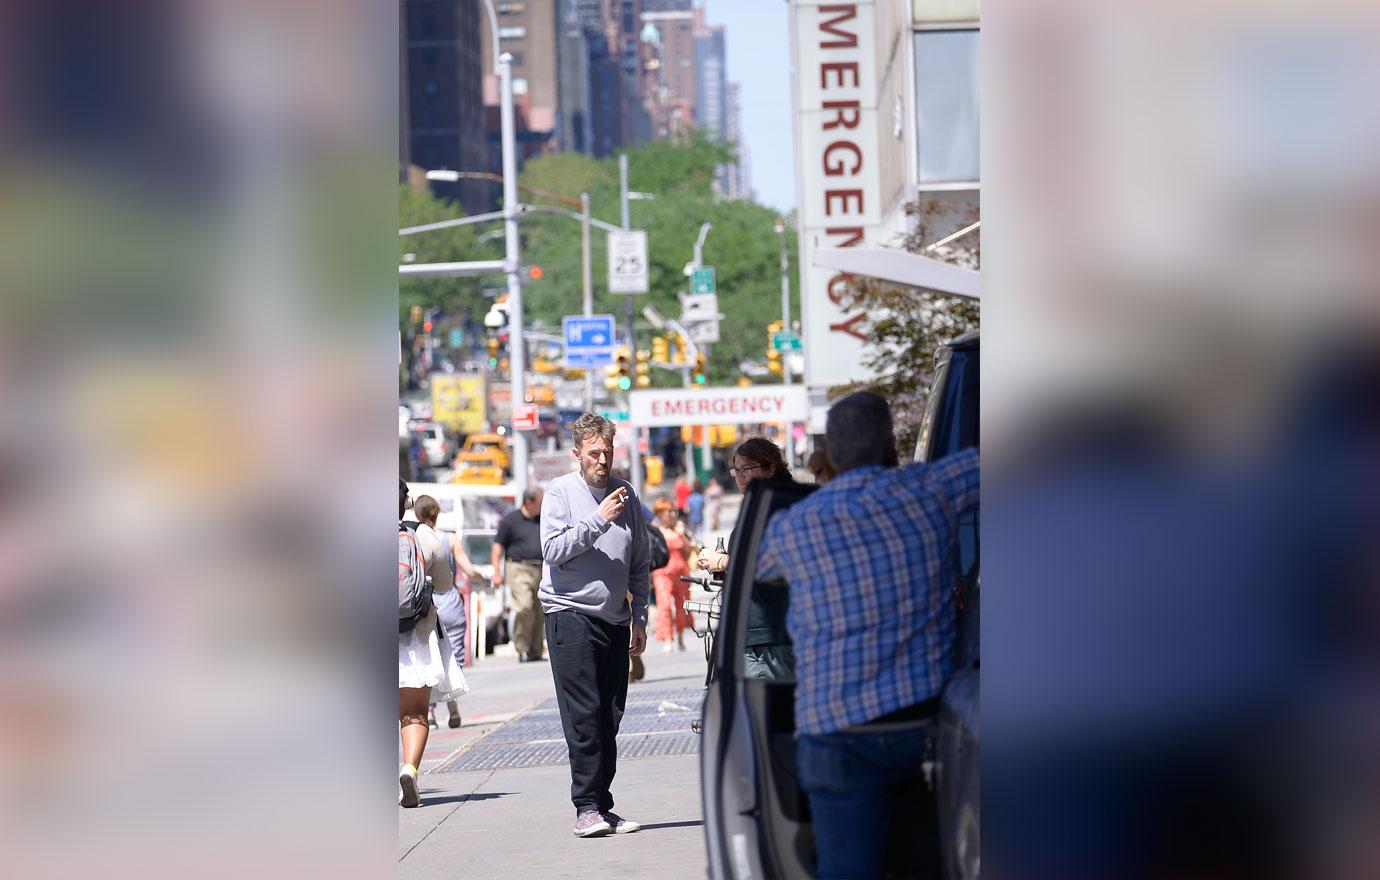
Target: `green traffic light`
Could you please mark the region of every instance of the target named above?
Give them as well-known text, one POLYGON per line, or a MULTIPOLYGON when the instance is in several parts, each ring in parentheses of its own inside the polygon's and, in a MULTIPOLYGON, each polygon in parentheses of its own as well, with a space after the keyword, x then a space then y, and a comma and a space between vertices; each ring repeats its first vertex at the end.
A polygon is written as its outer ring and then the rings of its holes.
POLYGON ((489 358, 489 366, 492 368, 496 368, 498 365, 498 359, 493 357, 489 358))
POLYGON ((621 376, 618 383, 621 390, 625 391, 630 390, 632 383, 630 376, 621 376))
POLYGON ((706 380, 705 374, 695 374, 694 379, 694 384, 704 384, 706 380))

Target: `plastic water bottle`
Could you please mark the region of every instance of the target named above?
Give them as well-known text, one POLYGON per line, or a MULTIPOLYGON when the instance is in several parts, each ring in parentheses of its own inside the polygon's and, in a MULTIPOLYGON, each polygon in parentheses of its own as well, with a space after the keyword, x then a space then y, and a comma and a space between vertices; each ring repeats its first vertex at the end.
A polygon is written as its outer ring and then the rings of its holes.
POLYGON ((727 553, 724 536, 718 536, 717 543, 715 549, 716 553, 727 553))

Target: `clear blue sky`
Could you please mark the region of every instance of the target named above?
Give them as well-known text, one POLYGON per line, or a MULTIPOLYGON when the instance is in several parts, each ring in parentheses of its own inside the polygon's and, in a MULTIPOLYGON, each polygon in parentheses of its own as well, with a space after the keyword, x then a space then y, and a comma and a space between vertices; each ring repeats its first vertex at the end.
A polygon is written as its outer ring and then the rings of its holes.
POLYGON ((751 183, 759 202, 787 212, 795 206, 795 165, 789 66, 788 4, 783 0, 703 0, 706 24, 725 26, 728 79, 739 84, 744 136, 751 165, 751 183))

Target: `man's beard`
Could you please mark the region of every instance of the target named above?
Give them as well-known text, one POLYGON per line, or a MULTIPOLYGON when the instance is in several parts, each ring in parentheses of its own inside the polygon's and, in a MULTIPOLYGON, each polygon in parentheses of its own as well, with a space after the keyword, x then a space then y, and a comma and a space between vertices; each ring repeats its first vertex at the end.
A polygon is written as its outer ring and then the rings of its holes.
POLYGON ((598 469, 596 465, 589 468, 581 467, 581 475, 589 485, 599 488, 603 488, 607 483, 609 471, 606 467, 601 475, 597 474, 598 469))

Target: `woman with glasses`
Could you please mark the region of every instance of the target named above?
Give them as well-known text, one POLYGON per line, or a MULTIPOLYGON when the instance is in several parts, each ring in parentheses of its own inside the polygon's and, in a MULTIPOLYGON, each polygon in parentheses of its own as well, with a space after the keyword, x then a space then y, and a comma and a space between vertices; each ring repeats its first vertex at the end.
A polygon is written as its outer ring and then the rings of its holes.
MULTIPOLYGON (((745 666, 745 677, 782 681, 792 680, 794 676, 794 657, 785 623, 788 595, 785 585, 754 584, 748 613, 745 666)), ((789 466, 781 450, 773 441, 756 436, 745 441, 735 450, 729 471, 741 493, 754 479, 788 484, 793 482, 789 466)), ((700 568, 716 573, 727 570, 729 553, 707 553, 700 556, 700 568)), ((736 545, 736 527, 728 542, 730 550, 736 545)))

